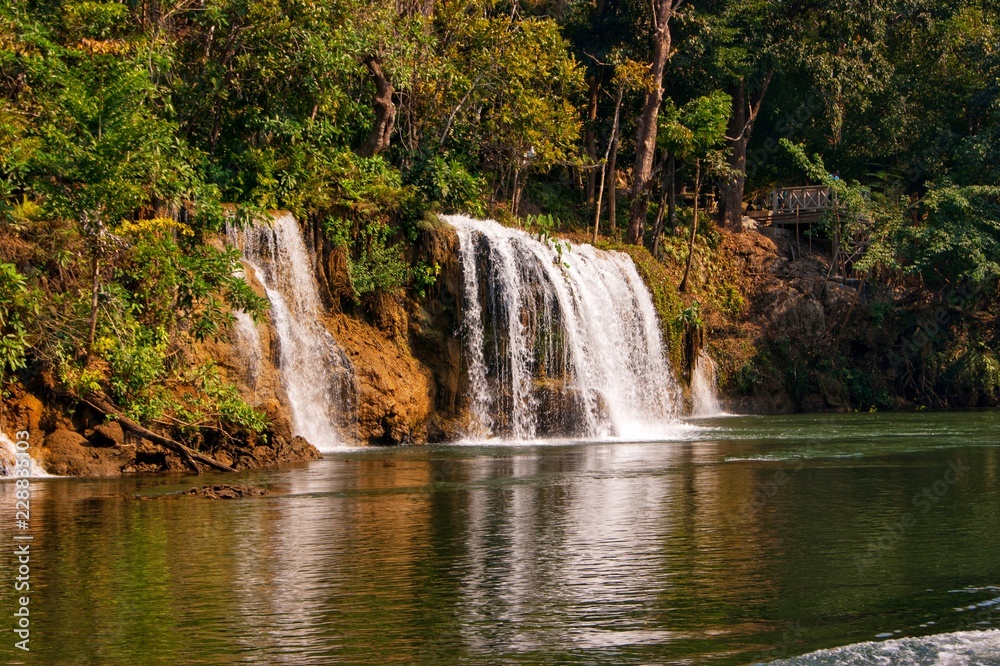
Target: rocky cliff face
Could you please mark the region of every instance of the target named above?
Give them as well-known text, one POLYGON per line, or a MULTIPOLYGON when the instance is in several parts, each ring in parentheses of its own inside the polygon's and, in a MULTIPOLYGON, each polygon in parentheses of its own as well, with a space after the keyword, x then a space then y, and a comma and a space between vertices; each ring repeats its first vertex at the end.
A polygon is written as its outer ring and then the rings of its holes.
MULTIPOLYGON (((452 440, 459 436, 465 421, 464 379, 459 322, 461 272, 454 229, 442 223, 423 223, 413 258, 439 268, 438 280, 420 300, 403 294, 382 294, 354 303, 343 251, 331 245, 317 228, 315 221, 303 224, 304 235, 317 256, 316 273, 322 299, 327 310, 323 323, 349 359, 354 370, 354 393, 339 426, 346 437, 360 444, 393 445, 452 440)), ((272 325, 262 337, 263 358, 254 384, 246 381, 240 358, 230 347, 219 345, 212 351, 213 358, 225 360, 228 377, 239 385, 244 396, 255 406, 266 411, 280 436, 287 438, 290 433, 287 399, 281 384, 272 325)), ((260 285, 251 283, 260 295, 264 293, 260 285)))
POLYGON ((801 378, 794 375, 800 369, 775 356, 778 349, 798 350, 831 349, 834 341, 832 333, 850 307, 855 291, 827 278, 827 268, 817 256, 800 254, 792 236, 781 230, 765 228, 735 233, 725 231, 715 261, 725 266, 735 297, 742 305, 729 311, 717 300, 704 310, 706 349, 719 366, 722 397, 730 410, 740 413, 786 413, 798 411, 843 411, 849 408, 848 397, 843 386, 815 368, 803 368, 801 378))
POLYGON ((424 224, 418 246, 418 253, 428 265, 439 267, 439 275, 434 285, 428 289, 427 298, 418 301, 412 300, 407 303, 408 315, 407 342, 414 356, 430 373, 432 380, 432 413, 428 423, 427 435, 430 442, 442 442, 460 438, 468 419, 467 380, 461 333, 461 293, 462 276, 459 258, 457 234, 452 227, 439 221, 424 224))
POLYGON ((708 314, 708 350, 720 364, 724 375, 720 384, 733 411, 755 413, 785 413, 797 411, 844 411, 849 408, 848 397, 842 385, 828 377, 795 378, 796 368, 780 368, 772 347, 793 347, 799 350, 831 348, 834 342, 833 331, 849 310, 856 291, 827 278, 827 267, 815 256, 799 254, 793 237, 781 230, 767 228, 726 235, 722 249, 727 262, 737 267, 742 277, 739 283, 747 306, 737 315, 712 312, 708 314))
MULTIPOLYGON (((720 243, 711 260, 699 268, 702 288, 695 297, 703 304, 705 347, 719 367, 722 397, 732 411, 751 413, 823 412, 866 408, 869 395, 881 390, 883 401, 905 408, 909 403, 891 376, 879 370, 879 361, 902 333, 868 315, 877 298, 854 281, 832 277, 824 243, 818 240, 812 254, 787 231, 765 228, 735 233, 722 230, 720 243), (742 306, 727 310, 712 283, 727 281, 742 306)), ((320 282, 331 305, 327 328, 352 359, 356 374, 356 416, 346 425, 360 443, 384 445, 448 441, 460 438, 468 422, 467 379, 461 334, 462 280, 457 234, 448 224, 428 221, 422 227, 413 258, 440 268, 438 279, 422 299, 400 296, 381 297, 347 314, 345 284, 349 284, 345 259, 324 241, 318 241, 320 282)), ((542 412, 540 436, 571 436, 578 433, 579 397, 550 382, 537 382, 535 398, 542 412)), ((272 361, 256 403, 268 411, 277 433, 287 435, 287 414, 283 413, 280 377, 272 361)), ((676 290, 675 283, 656 287, 676 290)))
POLYGON ((720 261, 728 273, 743 276, 737 281, 745 306, 737 314, 715 307, 706 315, 708 348, 721 369, 720 385, 733 411, 753 413, 813 412, 955 406, 964 407, 997 405, 997 394, 990 396, 988 382, 963 382, 961 359, 971 352, 966 340, 969 325, 988 332, 989 321, 963 321, 964 313, 951 301, 963 302, 963 295, 931 294, 918 284, 881 287, 838 276, 829 264, 830 247, 826 241, 815 241, 813 253, 807 250, 805 239, 798 243, 793 232, 765 228, 737 234, 724 232, 720 261))
MULTIPOLYGON (((740 233, 721 232, 722 239, 711 260, 711 270, 723 270, 740 305, 727 310, 718 296, 711 297, 712 274, 701 275, 702 290, 693 296, 703 303, 705 347, 720 368, 720 388, 730 410, 741 412, 843 411, 864 406, 864 390, 881 390, 901 406, 907 402, 893 391, 892 377, 878 372, 880 360, 901 333, 869 316, 871 296, 848 281, 831 279, 821 251, 806 255, 786 232, 767 229, 740 233)), ((467 383, 461 334, 462 280, 457 234, 447 223, 424 223, 412 258, 439 269, 437 282, 420 298, 399 294, 353 303, 345 258, 307 223, 304 229, 317 254, 317 277, 326 309, 323 323, 350 360, 355 374, 354 397, 338 425, 357 444, 388 445, 450 441, 461 437, 468 423, 467 383)), ((55 382, 35 376, 29 390, 19 389, 4 403, 4 431, 29 430, 35 456, 54 474, 92 476, 151 471, 183 471, 187 468, 179 456, 125 430, 84 403, 68 405, 55 392, 55 382)), ((279 353, 273 325, 258 326, 260 356, 251 363, 230 343, 210 340, 187 351, 191 365, 211 359, 251 405, 267 414, 269 426, 263 435, 223 441, 205 435, 195 444, 224 464, 240 469, 309 459, 320 455, 310 443, 293 435, 288 401, 278 364, 279 353)), ((541 410, 540 435, 578 435, 580 399, 557 383, 538 381, 534 396, 541 410)), ((664 283, 654 289, 675 289, 668 264, 664 283)), ((251 286, 261 295, 264 288, 250 276, 251 286)))
MULTIPOLYGON (((440 277, 425 298, 417 300, 400 295, 379 297, 345 314, 344 300, 350 295, 345 258, 307 223, 304 230, 317 255, 317 275, 326 310, 323 323, 350 359, 355 372, 355 388, 348 410, 340 419, 341 432, 357 444, 392 445, 457 439, 464 424, 464 370, 457 325, 461 276, 454 231, 446 225, 425 225, 417 251, 426 263, 440 266, 440 277)), ((57 393, 56 383, 44 377, 32 378, 29 391, 21 388, 3 404, 4 431, 29 430, 34 455, 53 474, 79 476, 110 476, 128 472, 184 471, 188 468, 178 455, 126 431, 84 403, 69 403, 57 393)), ((240 469, 311 459, 320 455, 311 444, 293 434, 288 399, 278 365, 280 344, 270 320, 256 327, 260 356, 251 359, 231 342, 209 340, 183 352, 191 366, 211 359, 225 379, 234 384, 248 403, 266 414, 269 428, 261 437, 250 433, 241 441, 207 441, 203 436, 193 443, 222 463, 240 469)), ((259 296, 266 292, 250 271, 246 278, 259 296)))

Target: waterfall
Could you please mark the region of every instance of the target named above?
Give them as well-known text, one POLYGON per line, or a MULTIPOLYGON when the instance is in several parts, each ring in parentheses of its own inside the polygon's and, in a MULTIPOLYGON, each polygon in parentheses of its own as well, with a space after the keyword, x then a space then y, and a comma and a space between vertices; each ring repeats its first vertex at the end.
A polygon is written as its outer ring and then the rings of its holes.
MULTIPOLYGON (((17 449, 15 444, 5 433, 0 433, 0 478, 13 477, 17 466, 17 449)), ((52 476, 46 472, 43 465, 30 455, 29 449, 30 465, 30 478, 48 477, 52 476)))
MULTIPOLYGON (((337 424, 348 412, 353 396, 353 372, 349 360, 326 329, 321 319, 322 306, 314 273, 313 259, 304 242, 298 223, 290 213, 276 213, 270 225, 262 222, 243 230, 230 226, 228 230, 229 241, 240 249, 247 265, 264 287, 271 307, 270 312, 279 349, 278 363, 291 411, 293 434, 300 435, 321 451, 331 450, 344 441, 337 424)), ((245 321, 237 313, 237 331, 233 342, 239 345, 247 368, 254 368, 261 355, 259 337, 252 321, 244 313, 245 321)))
POLYGON ((260 334, 256 324, 248 313, 242 311, 234 312, 235 320, 232 335, 232 341, 235 348, 238 352, 239 359, 245 383, 252 389, 256 390, 261 373, 261 367, 263 355, 260 334))
POLYGON ((717 369, 715 363, 703 349, 698 355, 693 366, 691 381, 692 415, 701 417, 720 415, 724 413, 717 397, 717 369))
POLYGON ((675 420, 679 396, 664 349, 657 316, 650 295, 630 258, 623 253, 602 251, 588 245, 568 247, 565 243, 539 240, 523 231, 506 228, 493 221, 476 221, 463 216, 446 216, 446 220, 458 231, 463 279, 463 323, 471 412, 470 436, 497 436, 522 439, 551 434, 648 438, 675 420))

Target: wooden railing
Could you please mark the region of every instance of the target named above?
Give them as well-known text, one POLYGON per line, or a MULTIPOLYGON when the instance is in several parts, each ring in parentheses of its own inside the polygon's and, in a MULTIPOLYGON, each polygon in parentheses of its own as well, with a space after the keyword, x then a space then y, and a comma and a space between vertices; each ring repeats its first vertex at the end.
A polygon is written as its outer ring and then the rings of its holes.
POLYGON ((771 194, 771 213, 777 215, 814 212, 823 211, 833 207, 836 202, 835 197, 827 186, 804 186, 779 189, 773 190, 771 194))

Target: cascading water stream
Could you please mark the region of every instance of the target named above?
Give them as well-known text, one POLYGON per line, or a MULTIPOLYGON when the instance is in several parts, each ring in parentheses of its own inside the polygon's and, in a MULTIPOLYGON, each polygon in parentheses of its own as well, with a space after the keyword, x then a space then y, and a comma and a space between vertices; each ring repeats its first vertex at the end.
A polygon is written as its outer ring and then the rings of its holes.
MULTIPOLYGON (((17 455, 18 451, 14 442, 4 433, 0 432, 0 478, 14 477, 17 469, 17 455)), ((46 472, 43 465, 32 456, 29 451, 30 468, 30 478, 48 477, 52 476, 46 472)))
POLYGON ((692 370, 691 383, 692 416, 705 417, 723 415, 724 412, 717 396, 717 369, 715 363, 703 349, 697 356, 692 370))
POLYGON ((256 390, 261 373, 263 355, 260 334, 256 324, 250 315, 243 311, 234 312, 235 320, 232 336, 233 345, 238 351, 245 382, 250 388, 256 390))
POLYGON ((680 398, 663 347, 659 324, 652 300, 631 259, 623 253, 601 251, 587 244, 566 248, 490 221, 478 221, 462 216, 444 218, 458 231, 463 278, 463 324, 466 348, 473 437, 496 436, 523 439, 551 433, 551 412, 571 412, 575 436, 653 437, 675 421, 680 398))
MULTIPOLYGON (((321 451, 331 450, 344 442, 337 423, 349 413, 354 393, 353 372, 349 361, 320 320, 321 304, 311 256, 304 243, 298 223, 290 213, 277 213, 270 226, 263 222, 244 230, 228 228, 229 241, 241 250, 246 263, 264 287, 271 307, 270 313, 279 347, 279 366, 291 413, 294 434, 302 436, 321 451)), ((249 316, 238 314, 234 343, 240 346, 248 374, 254 378, 261 356, 259 336, 249 316)))

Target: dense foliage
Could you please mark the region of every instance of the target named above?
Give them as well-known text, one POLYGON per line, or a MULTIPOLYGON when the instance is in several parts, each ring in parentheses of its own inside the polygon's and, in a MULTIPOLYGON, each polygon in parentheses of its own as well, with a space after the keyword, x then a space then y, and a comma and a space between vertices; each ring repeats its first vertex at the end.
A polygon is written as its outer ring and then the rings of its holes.
MULTIPOLYGON (((204 421, 195 411, 223 415, 237 426, 260 429, 259 415, 233 407, 221 388, 214 406, 179 404, 160 388, 173 383, 214 387, 210 369, 190 370, 181 350, 197 341, 226 334, 234 307, 259 315, 266 306, 235 274, 237 256, 214 240, 226 221, 280 207, 315 220, 345 254, 354 302, 407 288, 424 295, 439 269, 418 262, 409 250, 427 213, 458 210, 508 219, 542 212, 564 229, 593 226, 615 238, 626 228, 615 216, 622 196, 629 202, 631 240, 648 245, 663 262, 688 262, 716 225, 689 210, 699 199, 678 192, 718 192, 718 224, 739 223, 743 206, 778 184, 828 183, 844 205, 833 224, 857 275, 885 287, 914 286, 938 295, 968 286, 978 295, 961 303, 973 319, 996 299, 1000 270, 1000 21, 996 5, 971 0, 802 3, 780 0, 714 0, 697 4, 594 0, 2 0, 0 15, 0 383, 34 359, 74 394, 105 390, 135 417, 204 421), (637 185, 632 176, 651 159, 651 171, 637 185)), ((976 345, 978 363, 996 363, 993 336, 976 345)))

